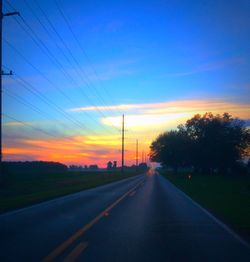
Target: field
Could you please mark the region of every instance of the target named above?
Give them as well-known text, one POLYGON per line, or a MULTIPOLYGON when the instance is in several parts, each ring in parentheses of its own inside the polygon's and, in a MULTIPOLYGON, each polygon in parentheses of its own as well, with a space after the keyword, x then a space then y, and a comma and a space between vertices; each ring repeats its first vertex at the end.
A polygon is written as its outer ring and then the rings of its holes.
POLYGON ((171 174, 162 174, 166 177, 174 184, 192 198, 220 219, 240 233, 244 235, 250 240, 250 176, 215 176, 193 175, 189 179, 188 175, 180 174, 175 175, 171 174))
POLYGON ((75 192, 105 184, 116 181, 136 175, 135 173, 125 173, 125 174, 110 172, 61 172, 59 173, 50 173, 8 174, 5 179, 4 183, 0 187, 0 213, 26 206, 43 201, 75 192))

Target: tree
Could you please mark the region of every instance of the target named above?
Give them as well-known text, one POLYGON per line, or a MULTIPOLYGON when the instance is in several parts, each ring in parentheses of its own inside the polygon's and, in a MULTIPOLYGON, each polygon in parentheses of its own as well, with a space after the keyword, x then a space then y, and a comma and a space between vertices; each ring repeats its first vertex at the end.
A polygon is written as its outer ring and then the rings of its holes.
POLYGON ((250 134, 243 121, 233 117, 227 113, 220 115, 214 115, 211 113, 207 113, 202 116, 196 115, 185 123, 185 128, 186 132, 193 142, 194 158, 193 164, 197 166, 205 171, 209 171, 209 169, 219 169, 224 172, 228 168, 232 168, 235 164, 237 160, 239 160, 246 155, 246 151, 250 144, 250 134))
POLYGON ((112 168, 112 162, 110 160, 107 164, 107 170, 111 170, 112 168))
POLYGON ((177 130, 164 133, 158 136, 156 140, 151 145, 151 152, 150 156, 151 160, 162 164, 171 166, 175 168, 183 166, 192 166, 201 169, 206 173, 212 169, 217 169, 224 171, 228 168, 232 168, 238 160, 247 155, 247 150, 249 150, 250 142, 250 134, 249 129, 246 128, 244 121, 234 118, 226 112, 222 115, 214 115, 211 113, 207 113, 202 116, 198 114, 189 120, 183 125, 178 126, 177 130))
POLYGON ((159 135, 157 139, 151 144, 151 148, 150 157, 151 161, 160 163, 164 166, 167 165, 173 167, 176 171, 178 167, 186 166, 190 164, 191 159, 189 158, 188 151, 191 145, 190 139, 184 129, 180 127, 178 131, 170 131, 159 135))

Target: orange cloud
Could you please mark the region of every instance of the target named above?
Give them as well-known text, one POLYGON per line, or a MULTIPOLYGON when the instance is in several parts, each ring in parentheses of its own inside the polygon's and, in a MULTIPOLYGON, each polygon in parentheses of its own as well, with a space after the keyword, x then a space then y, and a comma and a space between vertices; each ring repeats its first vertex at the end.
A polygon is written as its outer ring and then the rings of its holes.
POLYGON ((11 141, 5 141, 3 152, 3 156, 5 161, 12 160, 20 161, 29 160, 33 160, 56 161, 68 164, 88 165, 93 164, 97 164, 101 167, 106 167, 107 162, 115 160, 118 161, 120 160, 120 145, 117 139, 116 145, 111 141, 112 137, 108 136, 89 136, 91 137, 86 136, 78 137, 71 137, 72 142, 66 140, 62 138, 58 138, 57 140, 51 139, 17 139, 12 143, 15 144, 18 142, 18 146, 13 146, 11 141))
POLYGON ((85 140, 85 143, 89 145, 105 145, 110 147, 112 146, 116 146, 120 144, 120 136, 118 135, 101 135, 97 136, 87 136, 85 140))

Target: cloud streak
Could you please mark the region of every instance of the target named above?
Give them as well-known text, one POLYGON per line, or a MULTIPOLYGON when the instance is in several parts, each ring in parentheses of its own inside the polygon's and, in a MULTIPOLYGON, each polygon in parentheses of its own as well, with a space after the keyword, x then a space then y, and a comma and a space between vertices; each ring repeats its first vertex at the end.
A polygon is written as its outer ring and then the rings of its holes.
POLYGON ((247 118, 245 117, 249 112, 249 105, 242 103, 237 103, 225 100, 200 100, 182 100, 170 101, 155 103, 133 104, 112 105, 104 106, 100 106, 92 107, 94 106, 86 107, 72 108, 67 111, 74 112, 94 111, 101 110, 106 111, 117 110, 121 110, 128 113, 135 110, 145 114, 164 114, 169 113, 173 114, 189 112, 193 113, 197 113, 206 111, 223 112, 240 113, 239 117, 247 118))
POLYGON ((238 57, 240 58, 224 59, 226 60, 217 61, 210 63, 208 63, 202 64, 193 69, 189 71, 179 72, 169 73, 167 73, 163 76, 168 77, 179 77, 192 75, 204 72, 214 71, 222 69, 229 66, 236 65, 244 64, 245 60, 246 59, 242 58, 238 57))
MULTIPOLYGON (((225 112, 231 113, 234 117, 238 117, 244 119, 248 119, 250 114, 250 106, 247 104, 231 102, 232 101, 214 100, 181 100, 179 101, 172 101, 160 103, 147 104, 131 105, 124 106, 126 114, 126 126, 133 129, 138 131, 145 132, 151 129, 158 128, 162 130, 170 128, 175 128, 178 124, 183 123, 189 118, 196 114, 203 114, 207 112, 211 112, 215 114, 222 114, 225 112), (130 109, 139 109, 139 111, 130 113, 130 109)), ((121 127, 121 117, 110 117, 112 116, 102 118, 102 123, 109 126, 114 126, 121 127)))

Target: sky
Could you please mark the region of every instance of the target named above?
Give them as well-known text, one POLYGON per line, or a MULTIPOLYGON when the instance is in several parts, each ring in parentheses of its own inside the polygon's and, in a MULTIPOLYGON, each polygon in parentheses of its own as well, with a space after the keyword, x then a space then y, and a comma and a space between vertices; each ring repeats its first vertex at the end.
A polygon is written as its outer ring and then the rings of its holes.
POLYGON ((142 1, 48 0, 3 0, 3 12, 19 11, 21 16, 6 16, 3 20, 3 68, 5 72, 13 71, 13 76, 3 76, 3 159, 9 161, 40 160, 57 161, 67 164, 85 165, 96 164, 104 168, 109 160, 121 163, 121 136, 122 114, 125 114, 125 165, 135 164, 136 139, 139 143, 139 161, 148 154, 150 144, 160 133, 173 129, 198 113, 211 112, 215 114, 227 112, 250 123, 250 0, 194 0, 142 1))

